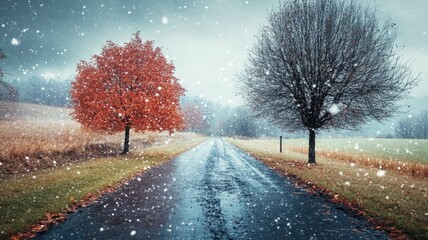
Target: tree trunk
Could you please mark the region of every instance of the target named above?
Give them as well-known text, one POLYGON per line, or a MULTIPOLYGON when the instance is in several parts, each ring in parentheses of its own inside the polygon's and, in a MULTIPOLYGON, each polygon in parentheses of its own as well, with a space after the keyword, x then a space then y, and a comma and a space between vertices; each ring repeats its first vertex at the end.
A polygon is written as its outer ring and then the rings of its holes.
POLYGON ((315 129, 310 128, 309 131, 309 150, 308 159, 308 163, 316 163, 315 150, 315 129))
POLYGON ((126 125, 125 130, 124 148, 122 154, 128 154, 129 152, 129 143, 130 129, 130 125, 126 125))
POLYGON ((425 127, 424 125, 424 139, 428 139, 428 131, 426 130, 428 130, 426 125, 425 127))

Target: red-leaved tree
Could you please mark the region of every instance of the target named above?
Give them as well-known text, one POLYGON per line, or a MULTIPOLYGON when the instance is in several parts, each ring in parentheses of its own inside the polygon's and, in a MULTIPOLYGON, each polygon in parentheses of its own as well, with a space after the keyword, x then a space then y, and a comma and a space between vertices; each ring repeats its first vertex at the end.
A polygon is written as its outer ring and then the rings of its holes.
POLYGON ((174 65, 166 60, 159 47, 154 47, 152 41, 142 42, 138 31, 128 44, 120 46, 110 41, 104 46, 100 55, 94 55, 90 62, 82 61, 77 65, 77 75, 72 85, 71 95, 73 108, 72 117, 86 129, 103 132, 111 134, 125 130, 125 137, 123 153, 129 153, 129 133, 131 128, 137 131, 167 131, 172 132, 183 127, 181 112, 178 99, 186 92, 174 75, 174 65))

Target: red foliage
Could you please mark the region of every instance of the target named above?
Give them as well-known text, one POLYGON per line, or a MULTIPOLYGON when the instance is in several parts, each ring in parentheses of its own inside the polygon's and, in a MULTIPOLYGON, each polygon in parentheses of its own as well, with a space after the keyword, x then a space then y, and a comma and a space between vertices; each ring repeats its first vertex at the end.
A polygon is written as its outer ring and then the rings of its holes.
POLYGON ((174 65, 166 60, 159 47, 154 47, 152 41, 142 42, 138 31, 131 40, 123 46, 119 46, 110 41, 104 46, 100 55, 94 55, 90 62, 82 61, 77 66, 77 75, 75 80, 72 84, 71 96, 74 109, 72 117, 87 129, 109 133, 124 131, 127 126, 138 131, 162 131, 167 130, 171 132, 183 126, 179 102, 180 96, 184 95, 184 90, 174 75, 174 65))

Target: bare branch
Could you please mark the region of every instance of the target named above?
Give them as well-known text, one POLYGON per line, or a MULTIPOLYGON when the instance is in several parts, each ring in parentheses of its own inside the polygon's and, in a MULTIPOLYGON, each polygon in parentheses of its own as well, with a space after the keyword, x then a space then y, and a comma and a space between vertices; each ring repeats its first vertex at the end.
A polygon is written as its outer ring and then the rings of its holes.
POLYGON ((239 76, 241 93, 256 114, 268 118, 273 122, 290 131, 310 130, 310 155, 309 162, 315 162, 315 130, 320 129, 355 129, 370 120, 381 121, 391 116, 398 108, 396 102, 404 97, 417 82, 419 78, 411 73, 409 65, 404 63, 396 54, 398 49, 394 45, 397 34, 395 24, 388 22, 381 24, 376 17, 376 11, 356 5, 355 1, 347 2, 340 0, 296 0, 282 3, 279 9, 270 13, 267 25, 261 29, 244 71, 239 76))
POLYGON ((279 10, 271 12, 268 19, 269 23, 261 29, 244 71, 240 75, 241 93, 258 115, 267 116, 274 122, 280 124, 289 130, 338 128, 353 129, 372 119, 380 121, 390 117, 397 109, 396 101, 402 99, 416 83, 418 78, 411 74, 410 67, 396 56, 397 50, 394 44, 397 35, 395 25, 388 22, 381 25, 377 19, 374 10, 361 7, 352 2, 325 0, 318 1, 310 0, 283 2, 279 10), (336 109, 332 114, 331 107, 336 109))

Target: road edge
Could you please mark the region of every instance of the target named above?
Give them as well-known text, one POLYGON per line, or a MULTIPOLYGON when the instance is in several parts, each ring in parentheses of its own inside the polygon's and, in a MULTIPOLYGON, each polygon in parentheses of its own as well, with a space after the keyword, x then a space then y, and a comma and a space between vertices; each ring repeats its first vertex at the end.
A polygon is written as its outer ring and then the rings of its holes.
POLYGON ((298 176, 294 174, 289 173, 284 170, 277 169, 264 162, 262 158, 260 158, 248 151, 236 145, 232 142, 224 140, 229 143, 248 154, 281 176, 287 178, 290 182, 303 189, 312 195, 322 197, 332 204, 337 208, 345 211, 355 217, 360 218, 368 222, 372 225, 375 230, 382 231, 392 239, 399 240, 412 240, 412 238, 406 234, 405 234, 403 230, 397 229, 393 227, 388 227, 381 221, 370 217, 366 214, 364 209, 356 203, 347 200, 340 195, 328 189, 323 188, 312 182, 305 180, 298 176))
MULTIPOLYGON (((34 224, 29 225, 27 230, 22 231, 12 235, 8 238, 11 240, 17 240, 30 239, 34 238, 39 234, 48 231, 53 227, 61 223, 66 221, 69 215, 75 213, 80 209, 89 207, 97 202, 103 197, 118 190, 128 182, 135 179, 141 175, 146 173, 149 169, 142 169, 121 180, 118 181, 100 190, 96 193, 89 193, 85 195, 82 199, 78 201, 74 201, 71 205, 64 209, 59 212, 45 213, 44 218, 34 224)), ((150 167, 150 169, 156 168, 160 167, 168 163, 173 161, 178 158, 182 155, 196 147, 204 143, 210 139, 206 139, 188 147, 174 156, 156 164, 150 167)))

